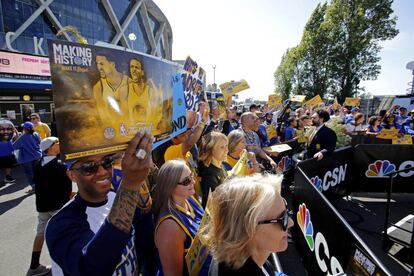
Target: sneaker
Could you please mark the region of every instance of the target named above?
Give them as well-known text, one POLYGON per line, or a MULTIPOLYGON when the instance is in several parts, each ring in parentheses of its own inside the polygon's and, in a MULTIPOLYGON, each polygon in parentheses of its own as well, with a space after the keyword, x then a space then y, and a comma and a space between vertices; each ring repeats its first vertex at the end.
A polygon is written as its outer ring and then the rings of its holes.
POLYGON ((47 273, 51 272, 51 267, 49 266, 46 267, 46 266, 40 264, 37 268, 33 269, 29 269, 26 275, 27 276, 39 276, 49 274, 47 273))
POLYGON ((13 183, 17 180, 16 179, 9 175, 6 175, 4 181, 6 183, 13 183))

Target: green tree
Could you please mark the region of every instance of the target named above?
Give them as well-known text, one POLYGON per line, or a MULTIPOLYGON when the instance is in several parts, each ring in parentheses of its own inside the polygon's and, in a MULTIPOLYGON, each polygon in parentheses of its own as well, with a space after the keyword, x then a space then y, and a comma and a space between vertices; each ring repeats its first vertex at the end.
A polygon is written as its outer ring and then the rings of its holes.
POLYGON ((302 65, 301 60, 302 50, 300 45, 293 48, 287 50, 282 57, 281 62, 274 74, 275 80, 276 90, 281 94, 283 99, 287 99, 293 94, 300 94, 303 89, 301 71, 302 73, 302 65))
POLYGON ((275 91, 279 92, 284 100, 290 97, 290 94, 292 89, 292 85, 293 69, 288 59, 289 59, 289 55, 290 49, 287 49, 285 53, 284 53, 282 57, 281 62, 276 71, 274 74, 275 82, 275 91))
POLYGON ((393 11, 391 7, 392 0, 333 0, 326 10, 326 16, 323 26, 329 31, 331 44, 329 53, 330 77, 333 82, 332 87, 332 94, 341 102, 347 97, 352 97, 361 90, 360 82, 366 80, 373 80, 377 78, 381 68, 378 63, 380 59, 378 55, 381 48, 379 42, 394 38, 398 33, 396 26, 396 17, 392 15, 393 11))
POLYGON ((332 0, 330 4, 318 4, 306 24, 302 38, 299 45, 286 51, 279 66, 274 74, 276 90, 281 92, 287 98, 291 94, 303 94, 310 98, 318 94, 324 97, 337 97, 340 103, 347 97, 352 97, 364 89, 360 86, 360 82, 366 80, 373 80, 377 78, 381 68, 378 63, 380 59, 378 55, 381 49, 379 42, 394 38, 398 33, 396 26, 396 17, 392 15, 393 11, 391 7, 393 0, 332 0))
POLYGON ((303 94, 307 96, 307 98, 311 98, 319 94, 323 99, 328 90, 330 85, 329 72, 329 61, 328 56, 331 43, 328 41, 329 37, 329 30, 327 30, 323 24, 327 7, 327 3, 323 4, 318 4, 304 28, 304 32, 300 43, 302 50, 301 59, 302 65, 302 72, 303 94))

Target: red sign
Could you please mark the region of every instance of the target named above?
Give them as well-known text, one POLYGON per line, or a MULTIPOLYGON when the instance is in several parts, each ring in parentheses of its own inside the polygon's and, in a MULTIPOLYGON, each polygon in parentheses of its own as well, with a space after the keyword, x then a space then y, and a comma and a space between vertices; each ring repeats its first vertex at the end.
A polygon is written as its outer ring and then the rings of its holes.
POLYGON ((15 53, 3 52, 0 51, 0 73, 20 74, 29 75, 46 76, 50 76, 50 71, 49 58, 15 53))

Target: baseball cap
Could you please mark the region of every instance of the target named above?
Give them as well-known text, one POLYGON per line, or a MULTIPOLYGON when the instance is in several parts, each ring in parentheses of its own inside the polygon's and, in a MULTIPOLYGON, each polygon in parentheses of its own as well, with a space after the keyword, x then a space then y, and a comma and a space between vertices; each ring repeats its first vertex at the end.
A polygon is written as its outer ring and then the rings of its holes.
POLYGON ((26 122, 21 125, 21 126, 26 129, 30 130, 33 129, 34 125, 30 122, 26 122))
POLYGON ((351 112, 356 112, 360 110, 359 107, 353 107, 351 110, 351 112))
POLYGON ((40 149, 44 152, 48 149, 54 144, 60 140, 56 137, 50 136, 52 137, 48 137, 42 140, 40 144, 40 149))

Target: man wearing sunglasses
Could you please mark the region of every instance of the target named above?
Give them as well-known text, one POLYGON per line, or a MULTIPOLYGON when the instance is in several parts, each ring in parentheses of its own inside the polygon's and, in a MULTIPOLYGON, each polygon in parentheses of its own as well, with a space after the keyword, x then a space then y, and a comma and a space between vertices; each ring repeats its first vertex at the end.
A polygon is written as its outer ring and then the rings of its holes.
POLYGON ((112 166, 115 156, 110 154, 104 154, 86 157, 69 164, 67 174, 71 180, 78 184, 78 194, 55 215, 51 218, 46 229, 46 240, 50 255, 53 261, 52 270, 53 275, 137 275, 138 271, 137 262, 137 254, 135 248, 136 236, 140 235, 139 222, 136 215, 136 209, 140 198, 139 191, 147 176, 152 165, 151 154, 153 138, 148 131, 141 131, 133 138, 125 152, 122 160, 123 176, 122 182, 116 193, 110 192, 112 173, 112 166))
POLYGON ((30 119, 34 126, 34 131, 37 132, 42 140, 46 138, 51 136, 51 131, 48 125, 42 122, 41 123, 41 119, 38 113, 33 113, 30 115, 30 119))

